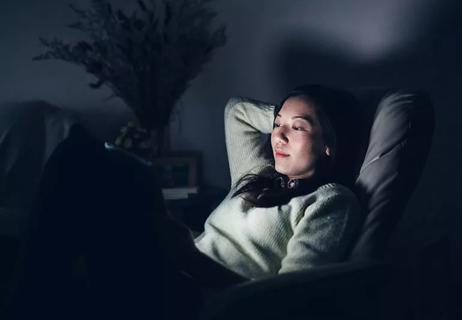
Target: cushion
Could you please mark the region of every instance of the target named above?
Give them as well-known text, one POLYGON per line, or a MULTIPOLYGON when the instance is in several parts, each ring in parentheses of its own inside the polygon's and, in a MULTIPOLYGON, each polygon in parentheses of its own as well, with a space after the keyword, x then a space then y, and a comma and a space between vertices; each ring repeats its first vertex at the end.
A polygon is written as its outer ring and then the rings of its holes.
POLYGON ((385 254, 388 240, 397 222, 402 215, 406 204, 417 183, 422 171, 430 148, 434 125, 433 107, 429 98, 426 94, 413 91, 396 91, 385 94, 378 104, 377 108, 369 105, 369 110, 365 110, 364 128, 370 128, 370 134, 365 135, 368 139, 364 158, 355 185, 354 190, 361 202, 366 214, 364 224, 358 240, 351 252, 351 258, 382 258, 385 254), (375 113, 369 121, 366 116, 376 109, 375 113))

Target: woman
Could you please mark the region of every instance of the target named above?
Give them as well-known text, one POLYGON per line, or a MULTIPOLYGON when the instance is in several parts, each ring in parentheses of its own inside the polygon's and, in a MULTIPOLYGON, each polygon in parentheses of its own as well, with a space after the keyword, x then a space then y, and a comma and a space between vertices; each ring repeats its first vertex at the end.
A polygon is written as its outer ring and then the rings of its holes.
POLYGON ((25 301, 31 302, 45 286, 55 295, 65 313, 68 297, 55 294, 66 290, 69 269, 76 252, 82 253, 86 259, 94 296, 92 300, 103 315, 112 310, 114 315, 130 312, 140 318, 156 312, 152 301, 163 304, 164 290, 177 295, 185 277, 173 284, 180 270, 194 279, 193 291, 202 288, 221 289, 244 281, 344 260, 361 220, 357 201, 351 191, 336 182, 349 183, 349 177, 342 174, 342 167, 352 166, 354 139, 354 100, 349 95, 323 86, 311 85, 295 89, 276 107, 247 100, 229 102, 225 110, 225 133, 231 176, 231 189, 228 195, 212 213, 206 222, 203 234, 194 240, 184 225, 170 218, 164 210, 162 197, 153 171, 120 154, 110 154, 95 143, 90 148, 87 142, 77 158, 78 143, 61 146, 50 160, 44 177, 26 257, 25 301), (272 133, 266 145, 261 143, 261 135, 272 133), (159 290, 161 278, 165 288, 159 290), (46 281, 53 278, 52 285, 46 281))
MULTIPOLYGON (((231 174, 231 191, 206 221, 204 232, 191 244, 184 246, 191 260, 181 261, 181 267, 198 278, 216 287, 222 287, 248 279, 254 279, 279 273, 294 271, 345 259, 361 220, 358 202, 352 192, 335 181, 351 184, 351 177, 341 173, 345 166, 352 168, 355 151, 354 100, 349 95, 326 87, 312 85, 298 88, 290 93, 277 108, 249 100, 229 101, 225 111, 226 141, 231 174), (259 135, 271 133, 271 156, 265 155, 265 146, 260 143, 259 135), (210 258, 217 263, 212 272, 203 272, 211 265, 210 258), (232 270, 234 274, 229 274, 228 269, 232 270)), ((184 242, 191 242, 185 229, 184 242)))

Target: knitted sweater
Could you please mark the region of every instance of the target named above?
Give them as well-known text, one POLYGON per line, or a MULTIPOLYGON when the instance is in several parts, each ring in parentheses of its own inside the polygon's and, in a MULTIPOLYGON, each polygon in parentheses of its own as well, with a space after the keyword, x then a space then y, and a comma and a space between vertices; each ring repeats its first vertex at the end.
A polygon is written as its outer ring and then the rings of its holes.
POLYGON ((204 226, 204 232, 195 239, 195 244, 199 250, 221 264, 239 274, 250 279, 255 279, 274 274, 293 271, 344 260, 361 221, 359 205, 353 193, 345 187, 334 183, 323 185, 310 194, 294 197, 287 204, 266 208, 247 208, 244 204, 244 200, 240 197, 231 198, 232 193, 236 190, 236 182, 243 175, 250 172, 255 173, 270 162, 264 155, 261 135, 271 133, 273 125, 273 112, 274 106, 246 99, 237 98, 229 101, 225 109, 225 134, 231 177, 231 190, 218 207, 211 213, 204 226))

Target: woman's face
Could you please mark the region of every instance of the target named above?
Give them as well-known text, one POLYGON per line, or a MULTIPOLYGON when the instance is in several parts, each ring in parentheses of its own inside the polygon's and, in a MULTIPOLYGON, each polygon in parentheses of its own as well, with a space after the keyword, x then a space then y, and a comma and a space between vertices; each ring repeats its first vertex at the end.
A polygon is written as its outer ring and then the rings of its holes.
POLYGON ((318 116, 314 107, 309 102, 302 98, 298 97, 293 97, 286 100, 283 104, 281 109, 274 120, 274 127, 271 136, 271 142, 275 164, 276 171, 287 176, 291 179, 296 179, 307 178, 311 176, 315 173, 318 160, 326 155, 330 156, 331 150, 324 142, 322 128, 318 116))

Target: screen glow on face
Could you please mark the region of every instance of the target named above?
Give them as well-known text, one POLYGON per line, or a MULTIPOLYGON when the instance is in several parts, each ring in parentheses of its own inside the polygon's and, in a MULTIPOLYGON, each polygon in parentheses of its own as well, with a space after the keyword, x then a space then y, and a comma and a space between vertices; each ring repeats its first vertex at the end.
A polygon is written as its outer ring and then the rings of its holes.
POLYGON ((313 175, 316 170, 317 162, 322 153, 327 151, 323 138, 321 126, 314 107, 308 102, 303 99, 295 97, 285 101, 280 111, 275 117, 271 140, 276 171, 293 179, 305 178, 313 175))

